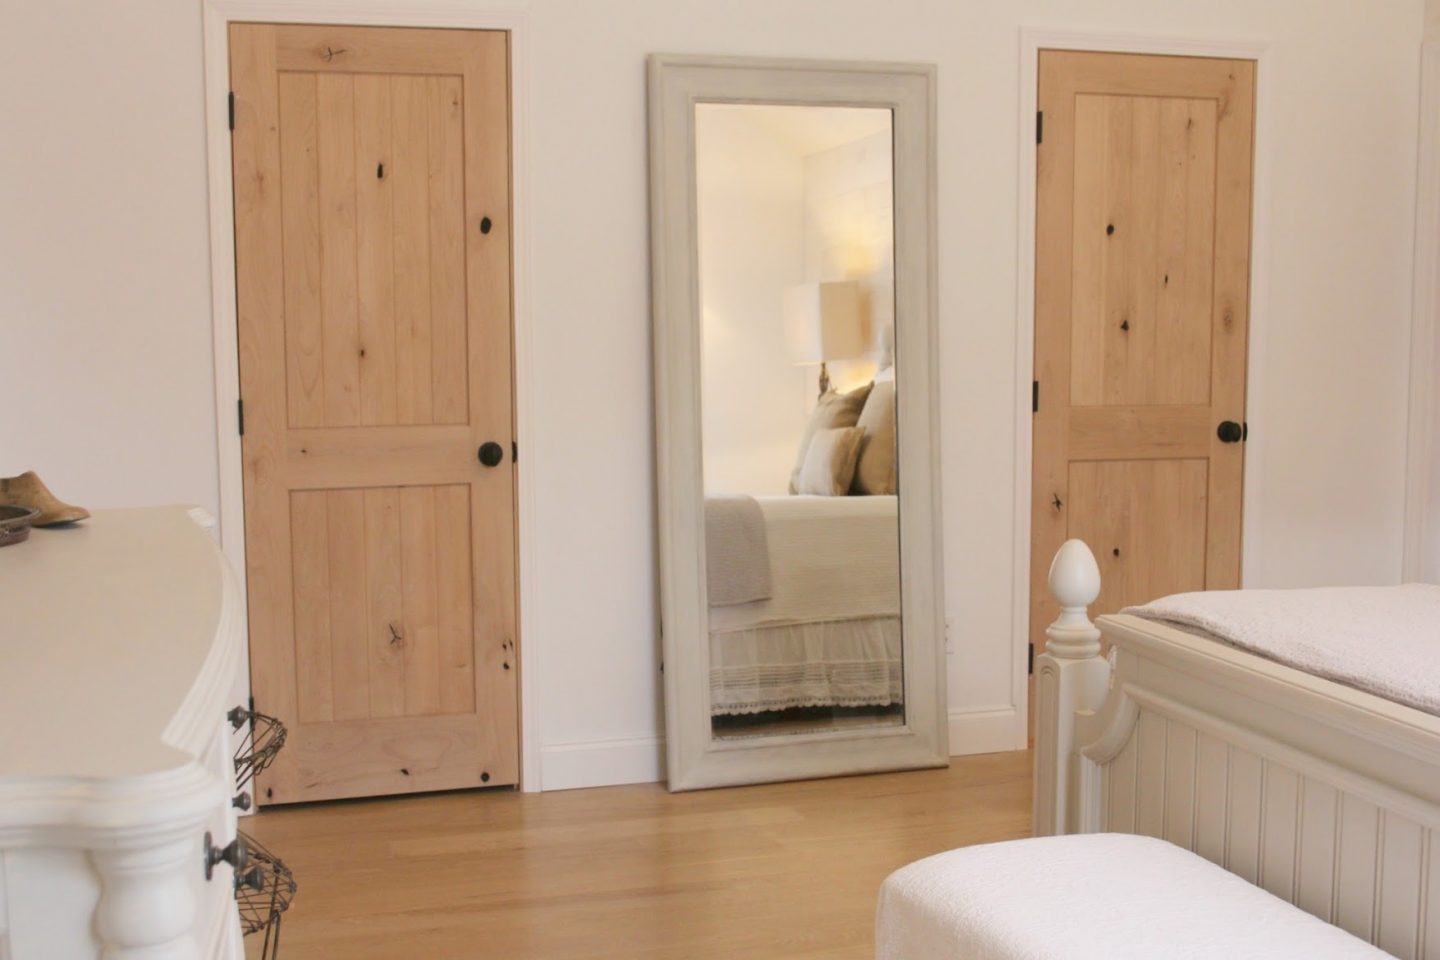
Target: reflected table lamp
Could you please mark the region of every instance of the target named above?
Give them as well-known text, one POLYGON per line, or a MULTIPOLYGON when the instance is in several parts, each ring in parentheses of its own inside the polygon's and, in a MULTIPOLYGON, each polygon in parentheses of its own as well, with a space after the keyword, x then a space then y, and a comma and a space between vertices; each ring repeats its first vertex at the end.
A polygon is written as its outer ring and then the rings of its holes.
POLYGON ((831 387, 826 361, 859 359, 866 354, 865 319, 862 308, 859 284, 853 280, 801 284, 784 290, 783 314, 791 347, 798 364, 819 364, 819 392, 822 397, 831 387))

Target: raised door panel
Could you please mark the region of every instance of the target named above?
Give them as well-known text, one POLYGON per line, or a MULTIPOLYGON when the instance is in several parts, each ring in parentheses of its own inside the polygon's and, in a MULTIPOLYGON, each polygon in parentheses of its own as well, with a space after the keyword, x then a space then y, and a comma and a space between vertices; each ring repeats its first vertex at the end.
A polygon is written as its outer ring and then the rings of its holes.
POLYGON ((278 77, 284 269, 286 382, 289 427, 293 428, 466 423, 468 410, 464 173, 463 84, 460 76, 389 76, 377 74, 282 72, 278 77))
POLYGON ((439 487, 373 488, 362 490, 298 491, 291 494, 291 538, 296 600, 297 717, 303 722, 469 713, 475 708, 470 503, 465 485, 439 487))
POLYGON ((1071 403, 1076 406, 1119 407, 1208 404, 1210 398, 1216 118, 1214 101, 1156 97, 1080 95, 1075 98, 1074 278, 1072 288, 1071 403))

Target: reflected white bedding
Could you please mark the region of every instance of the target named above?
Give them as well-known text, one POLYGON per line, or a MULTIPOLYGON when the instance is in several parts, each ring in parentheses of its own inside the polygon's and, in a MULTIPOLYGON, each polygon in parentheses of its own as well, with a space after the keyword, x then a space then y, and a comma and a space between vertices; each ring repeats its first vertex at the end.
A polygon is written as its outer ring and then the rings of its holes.
POLYGON ((794 708, 887 706, 902 702, 901 627, 898 616, 771 626, 712 635, 710 680, 712 715, 749 714, 794 708))
POLYGON ((739 714, 799 707, 846 706, 884 706, 900 702, 902 695, 899 550, 897 498, 893 496, 837 497, 786 496, 757 498, 765 520, 773 591, 769 599, 709 609, 712 714, 739 714))
POLYGON ((1435 715, 1440 715, 1440 585, 1408 584, 1400 586, 1194 592, 1173 595, 1121 611, 1225 642, 1311 674, 1343 683, 1435 715))
POLYGON ((772 593, 769 599, 710 609, 711 634, 730 632, 759 626, 900 615, 899 548, 897 498, 893 496, 817 497, 805 496, 756 497, 764 517, 770 557, 772 593))

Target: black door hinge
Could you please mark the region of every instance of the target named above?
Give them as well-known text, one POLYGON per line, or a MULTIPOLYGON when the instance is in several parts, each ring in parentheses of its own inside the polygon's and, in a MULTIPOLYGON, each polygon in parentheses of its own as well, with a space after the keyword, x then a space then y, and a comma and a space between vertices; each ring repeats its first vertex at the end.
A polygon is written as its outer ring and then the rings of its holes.
POLYGON ((1039 403, 1039 384, 1038 380, 1032 380, 1032 413, 1038 413, 1039 403))
POLYGON ((1036 118, 1036 141, 1037 145, 1043 143, 1043 111, 1037 111, 1036 118))
POLYGON ((518 463, 518 441, 512 440, 512 464, 518 463))
POLYGON ((230 131, 233 131, 235 127, 235 96, 232 90, 228 95, 228 126, 230 131))
POLYGON ((243 436, 245 432, 245 425, 243 405, 243 399, 237 399, 237 419, 238 435, 243 436))

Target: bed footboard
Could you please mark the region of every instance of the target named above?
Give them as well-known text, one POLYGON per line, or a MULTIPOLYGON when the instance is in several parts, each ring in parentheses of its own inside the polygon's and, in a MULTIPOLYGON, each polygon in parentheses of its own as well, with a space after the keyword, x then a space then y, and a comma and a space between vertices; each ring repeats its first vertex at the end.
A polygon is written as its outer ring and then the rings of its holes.
POLYGON ((1440 718, 1282 665, 1220 643, 1131 617, 1107 616, 1092 625, 1085 610, 1099 593, 1099 571, 1088 548, 1074 539, 1063 546, 1052 565, 1049 582, 1063 613, 1047 631, 1047 651, 1036 660, 1035 833, 1042 835, 1106 830, 1157 836, 1183 846, 1397 956, 1440 958, 1440 817, 1440 718), (1101 634, 1110 643, 1113 665, 1101 655, 1101 634))

